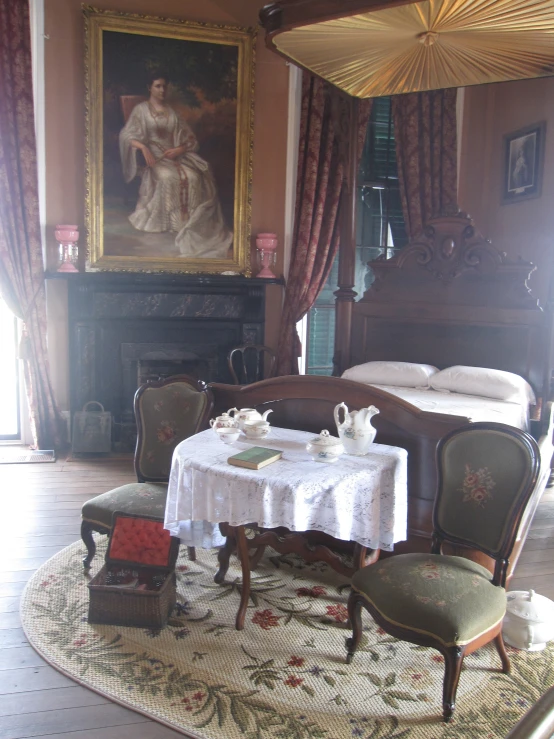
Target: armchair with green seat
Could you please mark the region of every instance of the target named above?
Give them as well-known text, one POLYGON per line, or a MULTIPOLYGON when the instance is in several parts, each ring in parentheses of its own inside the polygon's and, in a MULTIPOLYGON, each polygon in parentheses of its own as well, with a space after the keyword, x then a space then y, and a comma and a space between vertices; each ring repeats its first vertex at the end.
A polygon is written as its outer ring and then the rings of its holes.
MULTIPOLYGON (((82 509, 81 537, 87 548, 87 554, 83 561, 84 570, 88 571, 96 550, 92 532, 110 534, 113 513, 117 511, 158 518, 163 521, 173 450, 181 441, 206 428, 213 409, 213 394, 204 382, 182 375, 177 375, 166 379, 147 382, 137 390, 134 400, 134 408, 138 434, 134 460, 137 482, 117 487, 86 502, 82 509)), ((194 548, 188 547, 189 558, 194 559, 194 548)))
POLYGON ((353 576, 348 608, 354 635, 347 642, 347 663, 351 661, 361 639, 361 608, 366 608, 380 627, 394 637, 424 646, 433 647, 442 653, 445 663, 443 690, 443 719, 449 722, 454 710, 457 687, 464 656, 493 640, 505 672, 509 672, 510 664, 502 638, 502 623, 506 610, 506 578, 510 557, 522 518, 538 487, 540 455, 536 442, 526 433, 502 424, 475 423, 455 430, 442 439, 437 447, 438 487, 433 514, 433 537, 431 554, 415 553, 394 556, 359 570, 353 576), (441 554, 443 543, 476 549, 494 560, 494 573, 482 565, 461 556, 441 554))

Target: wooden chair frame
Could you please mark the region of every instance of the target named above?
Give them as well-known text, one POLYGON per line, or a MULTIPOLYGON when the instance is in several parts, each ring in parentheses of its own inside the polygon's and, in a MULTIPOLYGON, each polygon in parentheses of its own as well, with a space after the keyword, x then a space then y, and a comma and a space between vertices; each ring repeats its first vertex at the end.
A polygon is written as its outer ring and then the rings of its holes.
MULTIPOLYGON (((445 659, 445 675, 443 685, 443 718, 446 723, 451 720, 455 707, 456 693, 464 657, 493 640, 500 658, 503 672, 510 672, 510 662, 506 652, 502 636, 502 621, 466 645, 447 647, 437 639, 411 630, 391 622, 357 591, 352 590, 348 602, 348 612, 353 631, 352 637, 347 640, 347 655, 346 662, 350 663, 360 643, 362 632, 361 611, 363 607, 369 612, 378 625, 395 638, 438 650, 445 659)), ((495 569, 490 583, 505 588, 509 569, 509 558, 513 550, 520 525, 527 507, 532 500, 539 476, 540 452, 534 439, 524 432, 502 424, 490 423, 476 423, 450 432, 439 443, 437 448, 438 486, 433 512, 433 533, 431 554, 441 555, 442 545, 446 542, 467 547, 467 540, 449 535, 441 527, 438 520, 438 507, 443 483, 442 450, 449 440, 460 434, 480 430, 499 431, 520 441, 526 448, 531 462, 527 481, 509 516, 501 546, 495 551, 477 545, 473 540, 470 545, 495 560, 495 569)))
MULTIPOLYGON (((206 384, 201 380, 185 375, 177 375, 162 379, 148 381, 137 389, 134 398, 134 410, 137 427, 137 439, 134 457, 134 466, 138 483, 152 482, 157 483, 165 483, 169 481, 167 477, 154 478, 145 476, 141 471, 139 461, 144 442, 141 418, 140 403, 142 396, 148 389, 165 387, 172 384, 184 382, 199 392, 205 393, 207 398, 206 407, 198 420, 194 430, 194 434, 209 427, 207 422, 212 415, 214 405, 213 394, 206 384)), ((81 524, 81 537, 87 549, 87 553, 83 560, 83 565, 85 572, 89 571, 91 562, 96 553, 96 547, 93 536, 93 532, 109 535, 111 529, 103 526, 98 523, 83 518, 81 524)), ((190 560, 195 560, 195 547, 187 547, 190 560)))
POLYGON ((235 385, 250 384, 253 382, 273 377, 275 369, 276 359, 275 354, 271 348, 267 346, 259 344, 251 344, 236 347, 231 350, 228 355, 228 365, 231 376, 235 385), (256 351, 256 375, 255 379, 249 382, 241 383, 235 369, 233 358, 240 353, 242 360, 242 374, 245 380, 248 380, 248 369, 245 356, 249 351, 251 353, 256 351), (266 354, 268 359, 268 372, 264 372, 266 354))

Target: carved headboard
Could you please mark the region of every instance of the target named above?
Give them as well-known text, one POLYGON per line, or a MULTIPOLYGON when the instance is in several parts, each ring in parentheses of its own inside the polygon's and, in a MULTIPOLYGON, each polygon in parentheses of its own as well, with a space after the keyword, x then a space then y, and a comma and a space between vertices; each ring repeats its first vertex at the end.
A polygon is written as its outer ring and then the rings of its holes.
POLYGON ((392 259, 377 259, 370 264, 376 279, 360 301, 353 304, 349 362, 338 359, 336 370, 340 373, 347 367, 374 360, 391 360, 427 363, 443 368, 458 364, 487 367, 515 372, 529 380, 539 397, 548 397, 551 371, 552 322, 550 310, 544 311, 527 287, 527 281, 535 266, 522 260, 512 261, 479 234, 469 216, 463 213, 430 219, 422 234, 392 259))

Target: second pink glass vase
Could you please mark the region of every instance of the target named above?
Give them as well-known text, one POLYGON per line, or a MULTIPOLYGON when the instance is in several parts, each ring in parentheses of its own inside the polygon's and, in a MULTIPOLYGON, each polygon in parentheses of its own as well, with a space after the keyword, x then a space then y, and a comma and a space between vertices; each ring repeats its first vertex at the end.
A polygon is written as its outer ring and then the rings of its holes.
POLYGON ((275 278, 276 276, 269 267, 275 265, 276 251, 278 244, 277 235, 273 233, 259 233, 256 237, 256 246, 258 254, 258 261, 261 269, 257 276, 263 278, 275 278))
POLYGON ((72 273, 78 272, 77 264, 78 260, 77 242, 79 237, 78 227, 75 225, 56 225, 55 230, 55 237, 59 243, 59 264, 57 272, 72 273))

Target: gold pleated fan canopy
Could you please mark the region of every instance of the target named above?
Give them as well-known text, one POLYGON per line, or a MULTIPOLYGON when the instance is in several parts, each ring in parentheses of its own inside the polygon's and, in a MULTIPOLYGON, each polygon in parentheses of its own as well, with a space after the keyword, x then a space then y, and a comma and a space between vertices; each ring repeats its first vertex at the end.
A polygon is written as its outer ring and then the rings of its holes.
POLYGON ((349 94, 361 98, 376 97, 428 90, 548 76, 554 74, 554 0, 425 0, 386 7, 339 18, 304 24, 297 27, 274 28, 274 32, 269 34, 270 44, 284 56, 337 86, 349 94))

